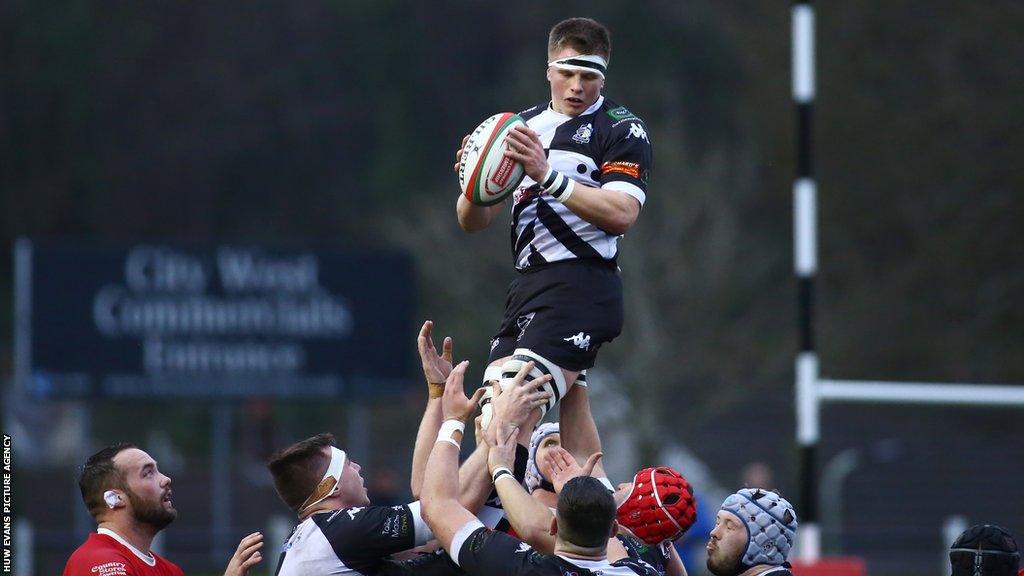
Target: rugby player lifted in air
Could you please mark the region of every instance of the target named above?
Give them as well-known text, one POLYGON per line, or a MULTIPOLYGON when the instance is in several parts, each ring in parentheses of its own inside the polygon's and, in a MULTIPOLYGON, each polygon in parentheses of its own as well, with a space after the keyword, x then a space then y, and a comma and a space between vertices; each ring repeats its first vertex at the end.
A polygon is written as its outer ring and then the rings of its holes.
MULTIPOLYGON (((593 366, 599 347, 619 335, 623 322, 623 295, 617 264, 617 241, 635 222, 646 197, 647 183, 652 161, 652 149, 644 122, 628 109, 602 96, 611 48, 609 31, 601 24, 588 18, 572 18, 556 24, 549 34, 547 78, 551 92, 550 100, 520 113, 529 128, 518 127, 510 133, 508 156, 524 165, 526 176, 512 197, 511 239, 515 269, 520 273, 510 286, 501 326, 492 341, 484 382, 499 380, 504 387, 524 362, 535 361, 534 376, 551 373, 553 397, 546 409, 554 406, 587 368, 593 366)), ((460 194, 457 207, 459 225, 469 233, 489 227, 506 201, 490 206, 476 205, 460 194)), ((485 395, 484 426, 490 418, 485 395)), ((462 155, 462 147, 456 153, 456 171, 462 155)))

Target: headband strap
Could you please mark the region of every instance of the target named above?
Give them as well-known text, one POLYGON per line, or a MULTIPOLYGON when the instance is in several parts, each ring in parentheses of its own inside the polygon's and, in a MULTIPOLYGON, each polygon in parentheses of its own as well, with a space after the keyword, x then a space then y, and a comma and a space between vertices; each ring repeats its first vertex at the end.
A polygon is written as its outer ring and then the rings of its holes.
POLYGON ((298 508, 298 513, 301 514, 311 507, 319 503, 334 494, 340 482, 347 460, 346 452, 331 445, 331 459, 328 468, 323 477, 314 490, 302 505, 298 508))
POLYGON ((566 70, 572 70, 595 73, 603 79, 605 78, 607 67, 607 61, 602 56, 596 55, 576 55, 548 62, 548 66, 566 70))

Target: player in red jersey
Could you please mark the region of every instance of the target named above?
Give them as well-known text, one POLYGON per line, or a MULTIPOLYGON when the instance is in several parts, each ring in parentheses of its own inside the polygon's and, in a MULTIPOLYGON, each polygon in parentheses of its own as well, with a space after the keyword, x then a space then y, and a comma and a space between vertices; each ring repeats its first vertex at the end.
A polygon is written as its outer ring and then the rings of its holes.
MULTIPOLYGON (((84 502, 99 527, 68 559, 62 576, 184 576, 183 571, 175 564, 151 551, 150 547, 156 534, 172 522, 178 514, 171 501, 171 479, 158 471, 156 461, 145 452, 131 444, 118 444, 101 450, 89 458, 81 471, 79 485, 84 502)), ((261 561, 262 534, 254 533, 242 539, 225 572, 225 576, 245 576, 249 568, 261 561)))

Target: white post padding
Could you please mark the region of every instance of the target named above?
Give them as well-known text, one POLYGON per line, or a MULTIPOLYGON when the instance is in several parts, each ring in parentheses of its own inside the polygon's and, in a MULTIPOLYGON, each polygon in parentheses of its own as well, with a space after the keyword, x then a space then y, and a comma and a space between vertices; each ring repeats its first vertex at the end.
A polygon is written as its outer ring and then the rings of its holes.
POLYGON ((818 359, 816 354, 812 352, 802 352, 797 357, 796 367, 797 379, 797 436, 798 442, 802 447, 817 443, 820 434, 819 415, 820 403, 816 385, 818 377, 818 359))
POLYGON ((793 73, 792 82, 793 98, 799 103, 809 103, 815 99, 815 50, 814 35, 815 17, 813 8, 809 5, 799 4, 792 7, 792 35, 793 39, 792 54, 792 67, 793 73))
POLYGON ((885 381, 863 381, 823 379, 818 380, 817 395, 822 401, 845 401, 938 404, 985 406, 1024 406, 1024 386, 1014 385, 993 385, 950 383, 908 383, 885 381))
POLYGON ((806 278, 815 275, 817 271, 817 190, 815 181, 810 178, 799 178, 794 183, 794 217, 795 235, 794 258, 795 270, 798 276, 806 278))

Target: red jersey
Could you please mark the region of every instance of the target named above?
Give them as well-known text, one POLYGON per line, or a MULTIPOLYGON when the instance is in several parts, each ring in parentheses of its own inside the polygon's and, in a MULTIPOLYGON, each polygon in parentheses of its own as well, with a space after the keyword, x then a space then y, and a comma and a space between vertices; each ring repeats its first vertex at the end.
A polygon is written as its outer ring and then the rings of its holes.
POLYGON ((62 576, 184 576, 183 572, 178 566, 156 554, 152 554, 153 566, 134 551, 107 534, 91 533, 85 542, 69 557, 62 576))

